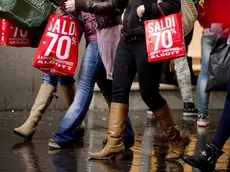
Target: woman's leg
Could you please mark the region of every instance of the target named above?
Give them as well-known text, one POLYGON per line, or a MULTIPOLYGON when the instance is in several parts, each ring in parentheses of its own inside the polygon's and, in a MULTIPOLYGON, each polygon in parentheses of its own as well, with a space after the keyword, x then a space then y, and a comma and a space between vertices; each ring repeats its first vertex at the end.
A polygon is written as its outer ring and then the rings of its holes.
POLYGON ((193 99, 192 92, 191 77, 189 68, 187 58, 186 56, 176 59, 174 59, 173 62, 174 62, 176 71, 177 79, 180 89, 183 102, 184 102, 184 106, 183 115, 186 116, 197 116, 198 111, 195 106, 193 99))
MULTIPOLYGON (((105 99, 109 106, 109 108, 111 103, 112 97, 112 80, 108 80, 106 77, 106 71, 104 67, 105 66, 103 66, 98 74, 97 80, 97 84, 99 87, 105 99)), ((131 122, 129 118, 128 119, 126 123, 126 126, 124 136, 124 142, 126 149, 127 149, 133 146, 135 141, 133 128, 131 122)))
MULTIPOLYGON (((57 133, 53 136, 53 140, 59 145, 63 147, 67 144, 72 142, 73 141, 78 137, 78 131, 84 119, 87 112, 92 99, 94 86, 96 81, 96 77, 97 73, 102 65, 102 62, 99 55, 97 41, 91 41, 88 45, 85 52, 82 62, 81 67, 79 74, 77 87, 75 95, 74 101, 66 113, 58 129, 57 133)), ((48 146, 52 147, 52 141, 48 146)))
POLYGON ((216 40, 217 36, 217 35, 212 32, 211 32, 208 30, 204 30, 203 33, 202 38, 201 51, 202 49, 201 66, 201 70, 198 78, 197 87, 197 96, 198 110, 199 116, 197 121, 197 125, 203 127, 208 126, 209 122, 208 117, 208 110, 209 98, 210 94, 205 92, 206 87, 208 79, 208 70, 210 55, 212 48, 216 40))
POLYGON ((136 68, 135 61, 132 55, 129 45, 126 41, 122 39, 119 43, 115 59, 114 71, 113 75, 112 97, 112 101, 110 109, 109 123, 108 132, 108 140, 104 148, 99 152, 90 153, 89 156, 94 159, 108 159, 112 158, 118 154, 124 152, 125 148, 123 143, 123 139, 126 123, 128 116, 128 112, 129 94, 132 83, 136 73, 136 68))
POLYGON ((159 123, 163 129, 169 140, 170 144, 170 149, 169 153, 166 158, 169 159, 175 159, 179 158, 184 154, 185 148, 188 143, 188 136, 181 136, 177 126, 172 116, 172 114, 167 103, 161 95, 159 91, 159 85, 161 74, 162 67, 163 63, 149 63, 147 59, 146 46, 145 41, 136 41, 132 43, 131 50, 132 48, 133 52, 136 62, 138 76, 141 94, 142 98, 147 105, 153 112, 153 113, 157 118, 159 123))
POLYGON ((214 137, 210 144, 207 144, 205 148, 196 155, 192 156, 185 155, 183 158, 184 161, 190 165, 195 167, 201 170, 202 171, 214 171, 217 160, 223 153, 221 150, 222 150, 224 145, 227 141, 230 135, 230 127, 229 123, 230 119, 230 82, 229 80, 227 90, 227 94, 225 102, 224 110, 220 118, 218 126, 214 137))
POLYGON ((61 88, 63 95, 65 103, 67 108, 69 108, 72 103, 74 99, 76 88, 74 82, 75 84, 75 80, 74 77, 70 76, 62 76, 64 77, 60 77, 59 82, 61 86, 61 88))
POLYGON ((36 127, 39 121, 41 120, 42 116, 43 115, 50 104, 54 96, 55 96, 57 84, 58 84, 58 77, 54 75, 43 74, 42 83, 39 91, 35 101, 30 112, 30 114, 28 118, 24 124, 19 127, 14 129, 14 133, 26 139, 32 139, 32 137, 34 134, 36 130, 36 127))
POLYGON ((211 143, 218 147, 221 151, 222 150, 224 145, 228 139, 230 135, 230 124, 229 126, 230 118, 230 81, 229 81, 227 89, 227 94, 225 102, 224 110, 220 118, 219 123, 217 128, 216 133, 211 143))

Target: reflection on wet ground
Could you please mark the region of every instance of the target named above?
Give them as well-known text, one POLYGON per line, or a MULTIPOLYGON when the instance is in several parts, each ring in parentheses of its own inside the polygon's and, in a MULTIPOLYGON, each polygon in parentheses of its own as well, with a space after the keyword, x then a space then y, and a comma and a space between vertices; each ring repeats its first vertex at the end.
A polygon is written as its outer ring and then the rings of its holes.
MULTIPOLYGON (((54 151, 48 152, 48 140, 56 129, 65 112, 48 112, 40 123, 34 138, 33 142, 24 143, 22 139, 19 138, 12 133, 12 130, 24 121, 27 115, 27 112, 0 112, 0 133, 1 137, 0 148, 0 172, 78 172, 151 172, 198 172, 200 171, 185 164, 181 160, 174 162, 166 162, 164 159, 168 149, 168 145, 156 120, 156 119, 148 115, 144 112, 131 112, 130 117, 133 124, 136 136, 135 146, 130 150, 121 155, 114 161, 88 161, 88 152, 98 150, 101 148, 101 141, 107 136, 107 129, 108 117, 106 112, 89 112, 86 122, 87 124, 87 130, 83 139, 77 142, 75 149, 69 149, 58 151, 54 151)), ((182 117, 182 111, 174 111, 174 117, 183 130, 189 132, 192 140, 187 150, 187 153, 192 155, 202 149, 207 142, 209 142, 213 135, 221 112, 219 111, 215 111, 211 113, 211 124, 206 130, 201 128, 196 128, 196 119, 182 117)), ((219 159, 217 166, 218 171, 229 171, 226 169, 230 169, 229 157, 230 149, 230 140, 224 147, 225 154, 219 159)))

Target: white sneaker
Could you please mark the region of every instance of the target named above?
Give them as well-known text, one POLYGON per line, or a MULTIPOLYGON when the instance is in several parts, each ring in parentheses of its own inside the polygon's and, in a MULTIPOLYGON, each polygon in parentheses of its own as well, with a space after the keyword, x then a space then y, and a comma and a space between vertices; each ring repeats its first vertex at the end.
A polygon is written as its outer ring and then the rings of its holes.
POLYGON ((152 115, 153 115, 153 111, 152 113, 151 109, 147 109, 147 114, 152 115))
POLYGON ((201 114, 197 116, 199 117, 198 118, 197 123, 198 127, 207 127, 209 124, 209 117, 201 114))

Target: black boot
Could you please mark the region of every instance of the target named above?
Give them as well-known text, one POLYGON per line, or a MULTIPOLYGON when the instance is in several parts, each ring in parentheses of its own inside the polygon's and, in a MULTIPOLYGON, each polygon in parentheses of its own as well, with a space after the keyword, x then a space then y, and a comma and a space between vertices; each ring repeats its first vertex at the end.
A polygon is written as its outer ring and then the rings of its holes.
POLYGON ((200 153, 196 155, 192 156, 184 155, 182 158, 183 161, 188 164, 196 168, 197 168, 203 172, 213 172, 215 169, 215 167, 217 160, 223 153, 222 151, 218 149, 215 145, 211 144, 207 144, 204 150, 200 151, 200 153))

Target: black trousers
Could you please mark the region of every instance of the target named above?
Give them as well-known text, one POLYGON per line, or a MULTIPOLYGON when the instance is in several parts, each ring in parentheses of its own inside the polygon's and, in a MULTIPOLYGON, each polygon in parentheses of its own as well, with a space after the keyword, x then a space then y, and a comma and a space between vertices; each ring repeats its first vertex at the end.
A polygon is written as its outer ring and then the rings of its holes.
POLYGON ((152 111, 156 111, 162 108, 166 105, 166 102, 160 94, 159 89, 159 85, 161 74, 163 63, 149 63, 147 59, 146 45, 145 40, 139 40, 127 41, 122 38, 119 43, 117 49, 115 60, 114 71, 113 75, 112 98, 112 102, 127 104, 129 103, 129 94, 133 80, 137 72, 138 77, 141 95, 143 100, 152 111))

